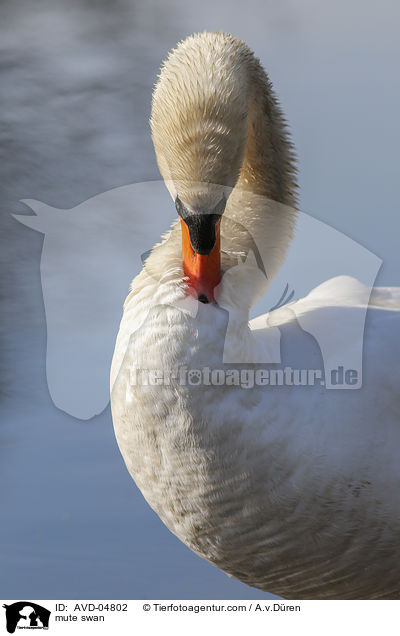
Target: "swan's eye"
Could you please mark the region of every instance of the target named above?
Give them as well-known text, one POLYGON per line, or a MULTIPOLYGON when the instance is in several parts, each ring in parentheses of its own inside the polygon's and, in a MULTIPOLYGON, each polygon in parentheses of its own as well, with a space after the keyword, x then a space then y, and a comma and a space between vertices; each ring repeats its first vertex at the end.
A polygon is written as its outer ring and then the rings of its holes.
POLYGON ((224 212, 226 206, 227 200, 225 197, 224 193, 221 199, 215 207, 214 209, 214 213, 220 215, 222 215, 224 212))
POLYGON ((180 197, 176 197, 175 201, 175 205, 178 215, 182 216, 183 208, 184 207, 182 203, 179 198, 180 197))

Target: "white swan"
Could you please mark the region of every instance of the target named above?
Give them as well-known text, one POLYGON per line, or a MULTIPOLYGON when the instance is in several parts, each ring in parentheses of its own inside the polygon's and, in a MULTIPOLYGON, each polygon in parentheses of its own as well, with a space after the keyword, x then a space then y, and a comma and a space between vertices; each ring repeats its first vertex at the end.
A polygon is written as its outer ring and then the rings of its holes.
MULTIPOLYGON (((395 289, 375 290, 369 311, 366 333, 364 386, 358 391, 329 391, 320 386, 217 386, 208 378, 199 387, 187 382, 190 369, 227 370, 226 356, 239 362, 262 362, 268 354, 269 327, 260 318, 249 324, 249 309, 262 293, 281 264, 294 231, 296 186, 293 155, 281 114, 269 82, 257 59, 242 41, 221 33, 204 33, 186 39, 169 55, 154 92, 151 126, 159 167, 181 217, 165 240, 154 249, 141 273, 134 280, 125 304, 113 360, 111 405, 117 440, 128 469, 148 502, 170 529, 195 552, 243 582, 288 598, 398 598, 400 594, 400 474, 399 373, 400 293, 395 289), (264 247, 262 268, 253 254, 244 261, 237 256, 250 254, 255 237, 264 247), (135 370, 152 370, 152 380, 144 380, 144 372, 135 370), (224 341, 229 326, 229 347, 224 341)), ((297 305, 303 313, 329 324, 330 312, 343 317, 360 310, 367 294, 362 285, 345 277, 329 281, 297 305)), ((288 339, 293 360, 309 368, 321 357, 315 342, 303 338, 290 306, 269 314, 288 339)))

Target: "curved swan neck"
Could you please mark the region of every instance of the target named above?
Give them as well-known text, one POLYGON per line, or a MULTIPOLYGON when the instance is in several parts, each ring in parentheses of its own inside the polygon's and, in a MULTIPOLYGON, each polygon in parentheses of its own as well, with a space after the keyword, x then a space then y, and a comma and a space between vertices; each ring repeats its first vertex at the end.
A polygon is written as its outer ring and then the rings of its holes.
POLYGON ((202 33, 189 38, 180 44, 170 55, 163 67, 153 95, 151 125, 153 140, 160 171, 173 198, 177 197, 189 210, 214 210, 223 195, 228 199, 221 226, 221 250, 235 259, 237 254, 247 255, 256 246, 261 255, 268 285, 282 263, 293 233, 296 213, 296 185, 294 155, 283 116, 267 76, 258 60, 244 42, 224 33, 202 33))
POLYGON ((258 59, 252 57, 249 72, 249 82, 247 132, 244 155, 239 177, 236 187, 267 197, 272 200, 283 204, 295 207, 297 202, 296 192, 297 186, 294 148, 288 136, 286 123, 270 82, 258 59))

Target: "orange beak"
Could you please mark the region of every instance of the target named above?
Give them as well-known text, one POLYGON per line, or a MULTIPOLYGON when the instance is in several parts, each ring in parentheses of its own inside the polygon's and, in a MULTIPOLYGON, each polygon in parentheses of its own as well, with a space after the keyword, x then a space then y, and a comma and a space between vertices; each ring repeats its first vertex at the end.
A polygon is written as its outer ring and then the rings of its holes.
POLYGON ((184 274, 188 279, 188 293, 194 296, 202 302, 216 302, 214 291, 215 287, 220 283, 221 277, 220 233, 220 218, 216 223, 215 228, 216 240, 214 246, 209 254, 199 254, 195 252, 192 246, 188 226, 181 217, 182 237, 182 248, 183 268, 184 274))

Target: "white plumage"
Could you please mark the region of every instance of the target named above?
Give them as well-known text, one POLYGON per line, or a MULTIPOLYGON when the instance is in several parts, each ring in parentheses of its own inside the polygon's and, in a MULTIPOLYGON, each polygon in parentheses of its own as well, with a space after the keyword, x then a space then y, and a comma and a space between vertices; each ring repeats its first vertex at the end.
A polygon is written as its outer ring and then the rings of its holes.
MULTIPOLYGON (((265 73, 245 44, 229 35, 206 33, 186 39, 170 56, 162 70, 153 98, 152 133, 160 169, 173 198, 178 197, 189 207, 214 206, 224 191, 228 201, 222 224, 222 277, 217 304, 203 304, 188 296, 183 275, 180 226, 175 223, 167 239, 154 249, 141 273, 134 280, 126 302, 115 349, 111 377, 111 404, 116 435, 125 463, 145 498, 172 532, 197 553, 245 583, 288 598, 398 598, 400 594, 400 471, 398 457, 400 446, 400 414, 398 361, 400 354, 400 290, 390 288, 374 289, 366 323, 363 388, 355 391, 328 391, 322 386, 224 386, 182 384, 179 375, 166 384, 137 384, 137 368, 174 372, 178 369, 227 369, 233 366, 223 362, 226 330, 229 325, 229 358, 260 363, 268 353, 268 327, 263 316, 249 322, 249 309, 263 293, 282 262, 296 226, 294 162, 283 119, 265 73), (254 236, 266 246, 265 273, 249 254, 254 236)), ((355 280, 344 276, 326 282, 296 304, 296 311, 325 324, 364 309, 367 290, 355 280)), ((292 303, 269 314, 268 324, 278 326, 289 345, 287 357, 294 368, 319 368, 322 359, 318 346, 299 329, 292 303)))

